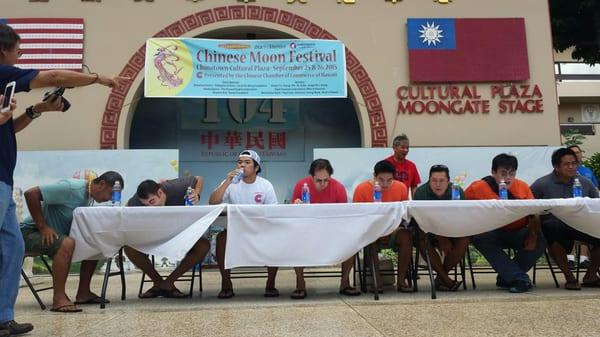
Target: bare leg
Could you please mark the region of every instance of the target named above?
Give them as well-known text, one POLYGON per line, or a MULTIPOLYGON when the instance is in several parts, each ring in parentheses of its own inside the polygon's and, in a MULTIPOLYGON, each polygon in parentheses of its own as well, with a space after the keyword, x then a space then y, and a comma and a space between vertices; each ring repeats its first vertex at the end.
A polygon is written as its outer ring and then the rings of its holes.
POLYGON ((341 272, 340 289, 345 289, 351 287, 350 285, 349 276, 350 272, 353 267, 355 259, 355 255, 353 255, 353 256, 346 260, 346 261, 342 262, 341 268, 341 272))
POLYGON ((54 309, 70 305, 74 305, 67 296, 65 290, 66 282, 71 263, 72 256, 75 246, 75 242, 71 237, 66 237, 62 242, 60 247, 56 254, 53 257, 53 307, 54 309))
POLYGON ((276 267, 267 267, 268 277, 266 284, 266 289, 275 289, 275 279, 277 274, 278 268, 276 267))
POLYGON ((227 231, 223 231, 217 235, 216 251, 216 255, 217 261, 219 268, 221 274, 222 280, 221 290, 230 290, 233 288, 231 280, 231 274, 229 269, 225 269, 224 265, 225 255, 225 249, 227 237, 227 231))
POLYGON ((161 287, 162 288, 167 290, 171 290, 175 288, 174 282, 186 272, 192 268, 196 264, 203 260, 210 248, 210 244, 208 240, 204 238, 202 238, 195 243, 195 244, 186 255, 177 268, 162 282, 161 287))
MULTIPOLYGON (((445 286, 450 287, 452 286, 453 282, 448 276, 448 272, 443 264, 439 254, 432 244, 430 243, 428 247, 428 251, 431 265, 432 269, 436 271, 437 276, 445 286)), ((420 235, 420 251, 421 255, 425 256, 425 235, 428 235, 422 232, 420 235)), ((400 285, 400 279, 402 278, 398 277, 398 285, 400 285)), ((448 260, 446 257, 446 261, 448 260)))
POLYGON ((91 279, 94 273, 98 260, 86 260, 82 261, 80 269, 80 277, 78 289, 76 296, 76 301, 80 302, 84 302, 91 299, 99 297, 91 291, 90 287, 91 279))
POLYGON ((148 257, 148 255, 138 251, 128 246, 124 247, 124 251, 134 265, 140 269, 147 275, 148 275, 153 282, 155 288, 159 288, 161 283, 163 280, 161 276, 159 275, 151 261, 148 257))
POLYGON ((397 231, 396 237, 399 248, 399 259, 397 281, 397 286, 405 288, 408 287, 406 280, 406 275, 411 258, 412 252, 412 235, 410 231, 403 229, 397 231))
POLYGON ((599 271, 600 265, 600 247, 594 247, 591 252, 591 258, 590 265, 587 270, 587 271, 583 279, 583 282, 593 282, 598 279, 598 276, 596 275, 599 271))
POLYGON ((448 273, 460 262, 464 255, 470 242, 470 237, 462 237, 457 239, 451 250, 450 254, 445 258, 444 262, 444 266, 447 273, 448 273))
POLYGON ((294 270, 295 270, 296 278, 296 290, 305 290, 306 288, 306 286, 304 278, 304 268, 302 267, 295 267, 294 270))
POLYGON ((556 263, 561 271, 564 273, 565 279, 567 283, 573 283, 577 282, 577 281, 570 269, 569 269, 565 250, 557 241, 549 245, 549 249, 553 259, 556 263))

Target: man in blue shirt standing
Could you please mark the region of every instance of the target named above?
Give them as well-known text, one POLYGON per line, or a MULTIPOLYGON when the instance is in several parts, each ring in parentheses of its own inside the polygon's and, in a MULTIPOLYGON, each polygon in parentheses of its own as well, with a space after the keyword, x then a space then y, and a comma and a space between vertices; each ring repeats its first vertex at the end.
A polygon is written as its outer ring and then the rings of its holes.
MULTIPOLYGON (((26 113, 14 119, 11 112, 0 115, 0 266, 0 321, 0 337, 25 333, 33 329, 32 324, 19 324, 14 321, 14 306, 18 292, 20 275, 24 252, 24 244, 15 213, 15 204, 12 198, 13 178, 13 172, 16 164, 17 150, 15 133, 22 130, 45 111, 62 110, 61 100, 50 98, 47 104, 39 103, 26 109, 26 113)), ((4 91, 5 86, 12 81, 16 82, 15 92, 28 91, 33 88, 52 87, 74 87, 90 85, 97 83, 108 87, 112 87, 127 79, 122 77, 111 78, 96 74, 88 74, 63 70, 54 70, 42 71, 21 69, 13 66, 21 55, 19 35, 8 25, 0 24, 0 90, 4 91)))

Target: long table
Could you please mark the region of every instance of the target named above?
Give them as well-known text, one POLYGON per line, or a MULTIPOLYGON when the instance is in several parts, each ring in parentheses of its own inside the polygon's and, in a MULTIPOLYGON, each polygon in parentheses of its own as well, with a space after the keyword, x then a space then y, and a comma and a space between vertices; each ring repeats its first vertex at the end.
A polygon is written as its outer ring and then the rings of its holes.
POLYGON ((83 207, 75 210, 70 236, 75 239, 76 245, 73 262, 101 257, 112 258, 125 244, 145 253, 181 259, 194 244, 221 214, 225 214, 228 232, 225 262, 226 269, 244 266, 318 266, 339 264, 380 237, 390 234, 403 222, 414 218, 424 231, 451 237, 469 236, 492 230, 530 214, 542 214, 550 212, 574 228, 596 237, 600 237, 600 199, 577 198, 572 199, 524 200, 504 200, 414 201, 382 203, 318 204, 283 205, 233 205, 158 207, 83 207))

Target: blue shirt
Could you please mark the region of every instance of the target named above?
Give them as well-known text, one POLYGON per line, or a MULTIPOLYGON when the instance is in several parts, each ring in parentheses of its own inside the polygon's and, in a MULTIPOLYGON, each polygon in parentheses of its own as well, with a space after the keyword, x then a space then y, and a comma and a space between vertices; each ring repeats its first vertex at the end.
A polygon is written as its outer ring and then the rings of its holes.
POLYGON ((591 169, 585 166, 581 165, 580 164, 577 168, 577 170, 579 174, 580 175, 587 178, 588 179, 597 187, 599 186, 598 183, 597 179, 591 169))
MULTIPOLYGON (((57 233, 69 236, 73 217, 73 212, 75 208, 89 206, 91 203, 88 190, 88 183, 86 180, 72 179, 65 179, 57 182, 57 183, 39 186, 42 196, 42 211, 44 218, 50 227, 52 227, 57 233)), ((36 229, 35 221, 29 216, 22 221, 22 228, 32 229, 36 229)))
MULTIPOLYGON (((10 186, 13 187, 13 174, 17 158, 17 147, 14 127, 12 118, 0 126, 0 180, 10 186)), ((30 90, 30 81, 40 72, 37 70, 26 70, 0 63, 0 94, 3 94, 7 84, 13 81, 16 81, 15 93, 30 90)))

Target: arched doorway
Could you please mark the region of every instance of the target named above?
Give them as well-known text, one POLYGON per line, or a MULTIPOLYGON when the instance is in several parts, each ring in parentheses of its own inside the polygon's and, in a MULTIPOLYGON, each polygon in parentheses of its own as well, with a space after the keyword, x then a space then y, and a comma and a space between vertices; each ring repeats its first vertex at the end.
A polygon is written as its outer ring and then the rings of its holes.
MULTIPOLYGON (((206 181, 201 201, 206 202, 210 193, 234 166, 235 156, 242 148, 251 148, 262 154, 262 175, 273 183, 280 202, 290 198, 294 182, 307 174, 309 164, 313 159, 313 148, 333 147, 361 147, 361 132, 357 112, 351 99, 298 99, 272 100, 150 98, 141 97, 135 106, 129 134, 129 149, 179 149, 179 161, 180 175, 202 175, 206 181), (272 123, 273 118, 285 120, 281 123, 272 123)), ((225 28, 203 33, 196 37, 222 39, 269 39, 296 38, 283 32, 261 27, 238 26, 225 28)))

